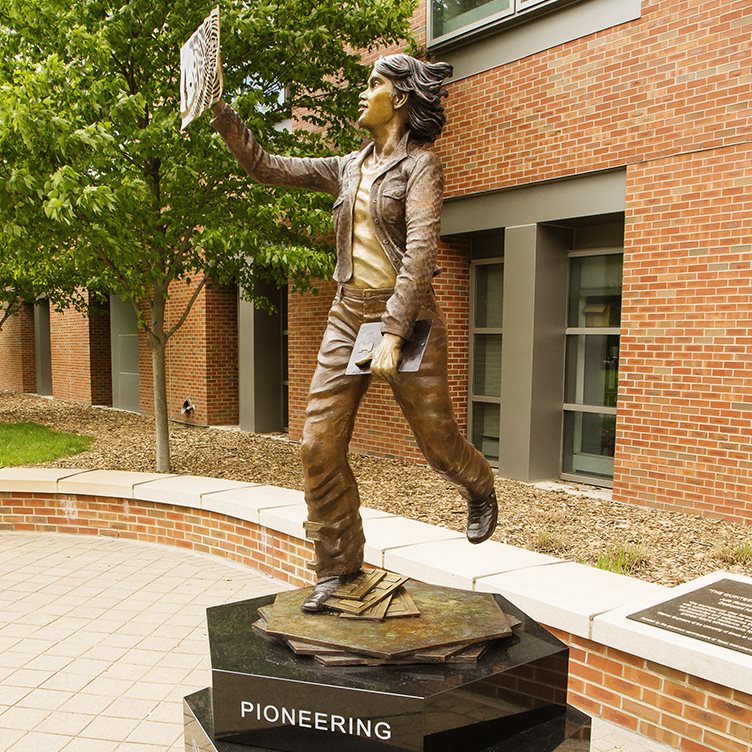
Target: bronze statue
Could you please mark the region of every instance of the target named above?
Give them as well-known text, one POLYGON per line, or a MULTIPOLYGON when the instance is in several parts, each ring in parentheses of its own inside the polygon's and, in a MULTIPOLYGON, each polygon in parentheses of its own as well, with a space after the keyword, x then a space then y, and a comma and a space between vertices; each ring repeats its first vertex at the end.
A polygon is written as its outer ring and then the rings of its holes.
POLYGON ((317 584, 301 608, 313 612, 324 610, 326 600, 336 587, 361 571, 365 538, 359 513, 360 497, 346 456, 357 410, 369 384, 370 376, 345 373, 361 324, 380 321, 383 337, 371 356, 371 374, 387 381, 430 466, 458 487, 468 504, 467 539, 478 544, 491 536, 497 523, 497 505, 492 471, 484 457, 461 435, 453 414, 447 380, 447 342, 444 322, 430 282, 438 272, 436 261, 443 191, 443 174, 439 158, 424 146, 434 142, 445 124, 443 81, 451 75, 452 67, 445 63, 425 63, 403 54, 384 56, 376 62, 362 95, 358 125, 371 133, 372 141, 360 152, 324 158, 293 158, 268 154, 231 108, 221 101, 213 104, 214 126, 249 175, 261 183, 309 188, 336 196, 333 209, 337 251, 335 277, 338 287, 318 356, 318 364, 311 383, 302 444, 309 536, 315 544, 317 584), (418 372, 399 372, 403 344, 410 339, 417 319, 432 319, 432 327, 418 372))

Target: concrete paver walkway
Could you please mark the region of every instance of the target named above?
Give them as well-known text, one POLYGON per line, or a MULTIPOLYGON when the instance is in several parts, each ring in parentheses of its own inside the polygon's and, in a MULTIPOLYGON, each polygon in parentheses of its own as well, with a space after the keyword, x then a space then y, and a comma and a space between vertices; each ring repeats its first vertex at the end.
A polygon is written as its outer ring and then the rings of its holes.
POLYGON ((241 566, 172 548, 110 538, 55 534, 0 532, 0 751, 15 752, 182 752, 182 697, 210 685, 210 668, 205 622, 206 607, 276 592, 288 586, 241 566))

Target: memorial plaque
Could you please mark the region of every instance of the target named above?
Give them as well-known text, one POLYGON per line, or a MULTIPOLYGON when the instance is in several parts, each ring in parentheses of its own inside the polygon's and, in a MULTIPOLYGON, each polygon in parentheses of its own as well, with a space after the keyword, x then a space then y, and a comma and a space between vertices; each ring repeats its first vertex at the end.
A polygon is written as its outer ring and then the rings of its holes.
POLYGON ((752 584, 732 579, 722 579, 628 616, 633 620, 747 654, 752 656, 752 584))

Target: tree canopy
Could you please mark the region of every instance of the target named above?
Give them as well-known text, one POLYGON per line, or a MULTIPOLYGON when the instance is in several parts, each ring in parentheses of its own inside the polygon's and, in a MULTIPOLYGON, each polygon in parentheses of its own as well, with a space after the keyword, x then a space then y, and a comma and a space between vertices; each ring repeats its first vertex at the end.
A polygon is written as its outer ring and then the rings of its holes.
MULTIPOLYGON (((306 193, 264 188, 248 182, 204 120, 179 132, 179 48, 211 8, 211 3, 157 0, 0 0, 0 77, 1 218, 8 243, 17 244, 44 233, 42 247, 52 254, 62 250, 77 257, 75 267, 90 287, 98 285, 129 298, 148 297, 150 286, 166 277, 181 279, 207 267, 218 279, 240 280, 249 290, 259 274, 305 288, 311 278, 327 274, 331 261, 324 238, 328 225, 328 199, 306 193)), ((359 88, 366 76, 356 51, 406 36, 411 0, 243 2, 236 0, 222 4, 222 44, 226 96, 267 146, 281 153, 319 154, 354 149, 359 138, 352 125, 359 88), (278 127, 294 110, 298 119, 311 127, 289 132, 278 127)))
MULTIPOLYGON (((287 283, 300 290, 329 275, 333 260, 328 242, 330 196, 258 186, 244 176, 205 118, 180 132, 179 50, 214 4, 185 0, 0 0, 0 256, 0 289, 10 290, 13 271, 34 285, 18 284, 19 294, 37 293, 40 284, 64 300, 82 289, 115 294, 135 304, 153 350, 163 350, 173 330, 164 322, 164 304, 171 283, 193 280, 197 295, 207 275, 218 282, 235 282, 251 294, 259 280, 287 283)), ((353 126, 358 94, 368 76, 359 55, 374 46, 398 42, 407 36, 414 0, 281 0, 277 2, 226 0, 221 7, 225 96, 268 148, 279 153, 315 155, 355 149, 361 138, 353 126), (294 115, 299 126, 292 132, 279 126, 294 115)))

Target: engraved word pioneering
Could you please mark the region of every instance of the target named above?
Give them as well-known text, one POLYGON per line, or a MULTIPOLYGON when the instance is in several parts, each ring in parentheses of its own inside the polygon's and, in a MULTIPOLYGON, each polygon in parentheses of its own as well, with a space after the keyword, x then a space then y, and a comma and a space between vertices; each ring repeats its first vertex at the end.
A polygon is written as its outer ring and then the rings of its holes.
POLYGON ((272 725, 278 724, 295 726, 303 728, 334 732, 367 738, 372 738, 384 741, 390 740, 392 736, 391 726, 388 722, 382 721, 374 722, 370 719, 355 718, 304 709, 281 707, 271 704, 262 704, 243 700, 240 704, 241 718, 252 718, 258 721, 265 721, 272 725))

